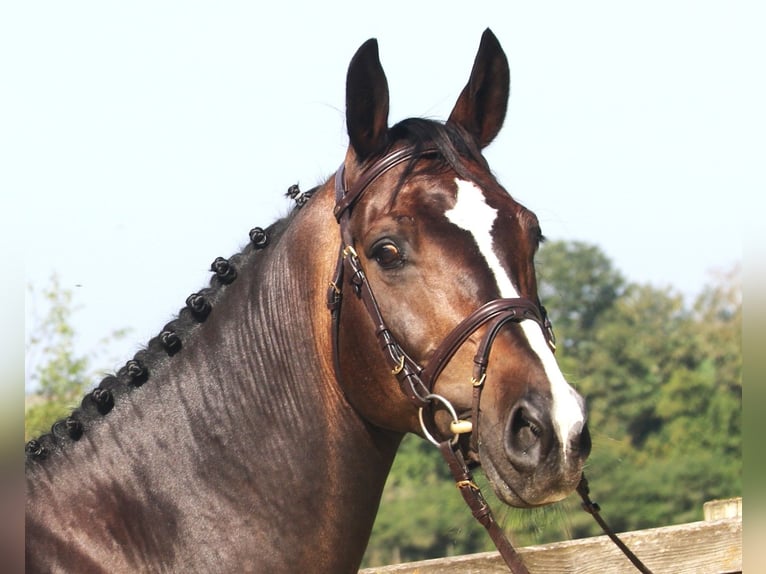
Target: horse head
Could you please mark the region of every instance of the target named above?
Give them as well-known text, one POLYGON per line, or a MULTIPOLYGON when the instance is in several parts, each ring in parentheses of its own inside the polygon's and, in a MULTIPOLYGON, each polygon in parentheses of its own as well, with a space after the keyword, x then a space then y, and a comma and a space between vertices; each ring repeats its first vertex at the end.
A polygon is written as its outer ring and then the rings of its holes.
POLYGON ((508 60, 494 35, 488 29, 483 35, 470 77, 445 124, 413 118, 388 127, 389 94, 375 39, 364 44, 353 57, 347 76, 346 117, 350 146, 336 180, 336 212, 345 248, 339 259, 348 261, 345 278, 359 297, 344 295, 338 330, 337 375, 347 399, 363 418, 380 428, 449 439, 455 432, 454 422, 471 432, 471 439, 456 437, 466 454, 481 463, 497 495, 508 504, 529 508, 565 498, 577 485, 590 448, 584 401, 567 382, 557 364, 548 321, 538 298, 534 256, 543 236, 536 215, 513 199, 496 180, 481 152, 497 136, 505 117, 509 92, 508 60))

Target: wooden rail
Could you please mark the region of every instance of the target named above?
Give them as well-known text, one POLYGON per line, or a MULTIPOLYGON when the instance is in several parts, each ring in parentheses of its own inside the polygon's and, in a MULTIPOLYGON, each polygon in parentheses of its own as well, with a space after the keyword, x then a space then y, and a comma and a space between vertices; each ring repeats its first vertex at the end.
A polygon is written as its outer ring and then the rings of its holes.
MULTIPOLYGON (((719 574, 742 573, 742 521, 741 516, 742 498, 705 503, 704 509, 705 521, 623 533, 619 536, 655 574, 671 573, 676 574, 719 574)), ((590 538, 522 548, 519 552, 531 573, 593 574, 632 573, 637 572, 632 565, 606 536, 590 538)), ((508 574, 508 569, 496 551, 360 570, 361 574, 508 574)))

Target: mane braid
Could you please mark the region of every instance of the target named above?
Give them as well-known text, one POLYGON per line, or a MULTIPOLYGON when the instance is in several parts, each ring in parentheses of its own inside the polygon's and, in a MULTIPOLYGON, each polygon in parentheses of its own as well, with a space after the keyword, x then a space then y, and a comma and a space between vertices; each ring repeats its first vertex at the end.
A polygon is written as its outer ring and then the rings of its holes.
POLYGON ((160 333, 149 341, 147 345, 114 374, 107 374, 96 387, 84 396, 79 407, 74 408, 68 416, 53 423, 51 431, 27 442, 25 448, 27 466, 37 464, 63 449, 66 444, 79 440, 90 427, 96 424, 120 402, 120 398, 150 381, 152 372, 163 362, 183 351, 183 342, 205 321, 222 297, 226 287, 236 280, 238 272, 251 269, 257 255, 282 236, 297 211, 306 204, 318 187, 301 194, 297 186, 291 186, 288 194, 296 201, 293 210, 285 217, 277 220, 267 228, 255 227, 249 233, 250 241, 240 252, 227 259, 218 256, 210 266, 213 273, 208 287, 190 295, 176 317, 164 326, 160 333))

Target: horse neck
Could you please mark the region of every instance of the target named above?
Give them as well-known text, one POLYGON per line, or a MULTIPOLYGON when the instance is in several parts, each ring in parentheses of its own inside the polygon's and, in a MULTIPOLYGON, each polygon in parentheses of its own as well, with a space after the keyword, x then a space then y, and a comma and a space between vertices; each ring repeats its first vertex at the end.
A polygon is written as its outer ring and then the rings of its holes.
MULTIPOLYGON (((278 571, 352 571, 359 563, 371 529, 382 489, 400 438, 371 427, 346 402, 333 374, 330 341, 330 321, 324 299, 338 244, 328 190, 323 190, 294 219, 261 260, 241 262, 259 270, 239 273, 209 317, 175 357, 168 358, 144 386, 130 394, 59 461, 45 461, 47 478, 59 485, 46 490, 62 504, 83 508, 103 507, 105 499, 116 506, 104 509, 106 520, 124 520, 125 513, 136 514, 111 495, 115 484, 130 491, 130 508, 163 508, 162 524, 191 525, 188 531, 175 535, 179 548, 173 559, 195 552, 195 544, 208 546, 219 541, 239 562, 256 559, 259 569, 267 563, 278 571), (218 509, 199 519, 199 508, 218 509), (70 480, 89 468, 89 477, 70 480), (94 446, 99 459, 93 468, 94 446), (66 485, 78 484, 77 493, 66 485)), ((32 487, 31 499, 47 489, 32 487)), ((152 514, 143 513, 142 522, 153 523, 152 514)), ((222 567, 218 556, 210 567, 222 567)))

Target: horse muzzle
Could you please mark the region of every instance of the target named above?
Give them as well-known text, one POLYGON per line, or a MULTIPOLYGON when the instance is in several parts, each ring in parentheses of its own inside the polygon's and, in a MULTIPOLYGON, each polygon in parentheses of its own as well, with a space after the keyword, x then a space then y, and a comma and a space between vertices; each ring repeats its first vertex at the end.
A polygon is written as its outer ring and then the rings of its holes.
POLYGON ((531 391, 522 397, 501 417, 496 418, 487 412, 483 412, 485 419, 479 427, 478 450, 482 466, 499 498, 508 504, 519 507, 533 507, 548 504, 564 498, 574 490, 579 482, 584 464, 591 450, 591 441, 582 400, 576 401, 574 390, 572 407, 577 406, 581 409, 577 420, 577 413, 571 413, 568 425, 554 419, 550 398, 539 392, 531 391))

